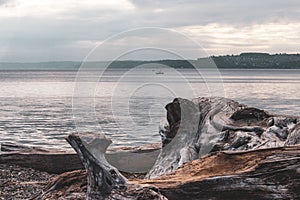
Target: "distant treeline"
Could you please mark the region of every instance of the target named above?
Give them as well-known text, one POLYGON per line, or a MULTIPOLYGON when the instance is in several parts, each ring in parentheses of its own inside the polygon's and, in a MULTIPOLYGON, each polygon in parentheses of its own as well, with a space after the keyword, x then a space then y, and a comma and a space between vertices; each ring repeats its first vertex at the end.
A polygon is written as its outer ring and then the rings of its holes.
POLYGON ((194 66, 203 67, 207 67, 209 68, 217 66, 219 68, 269 68, 292 69, 296 69, 296 68, 300 69, 300 54, 273 54, 273 55, 265 53, 242 53, 238 55, 213 56, 208 58, 200 58, 196 60, 168 60, 146 61, 119 61, 111 63, 111 67, 134 67, 143 64, 152 63, 156 63, 169 66, 175 68, 192 68, 194 64, 194 66))
MULTIPOLYGON (((214 56, 211 57, 219 68, 284 68, 282 69, 289 68, 289 69, 296 68, 300 68, 300 54, 273 54, 273 55, 265 53, 243 53, 239 55, 214 56)), ((203 60, 201 58, 197 60, 199 61, 203 60)))
MULTIPOLYGON (((154 63, 168 66, 174 68, 193 68, 194 66, 206 68, 211 68, 216 66, 219 68, 265 68, 296 69, 296 68, 300 69, 300 54, 273 54, 273 55, 265 53, 242 53, 239 55, 235 55, 215 56, 204 58, 200 58, 196 60, 166 60, 144 61, 125 61, 103 62, 90 62, 86 63, 89 67, 94 68, 100 67, 119 68, 131 68, 142 65, 154 63)), ((27 63, 14 63, 0 62, 0 70, 77 70, 81 66, 82 62, 64 61, 60 61, 56 62, 49 62, 27 63)))

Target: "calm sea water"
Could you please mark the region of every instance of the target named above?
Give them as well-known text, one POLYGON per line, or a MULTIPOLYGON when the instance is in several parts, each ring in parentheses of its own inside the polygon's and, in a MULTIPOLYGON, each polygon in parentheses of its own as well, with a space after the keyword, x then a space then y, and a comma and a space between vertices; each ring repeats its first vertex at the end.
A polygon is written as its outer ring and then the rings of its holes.
POLYGON ((149 71, 141 70, 134 71, 118 70, 107 71, 94 88, 94 98, 90 101, 84 98, 75 100, 78 105, 82 102, 82 108, 73 112, 72 99, 74 92, 74 88, 88 83, 88 78, 82 83, 75 84, 76 71, 0 71, 0 143, 6 142, 61 149, 70 148, 64 139, 68 134, 79 131, 83 132, 100 131, 112 139, 114 146, 133 146, 161 141, 158 131, 159 124, 165 119, 164 106, 176 96, 191 98, 198 96, 223 96, 234 99, 243 103, 277 113, 293 115, 300 115, 300 70, 248 70, 224 69, 220 71, 220 75, 211 72, 205 73, 202 77, 196 76, 194 70, 180 69, 178 74, 165 70, 163 74, 153 70, 149 71), (89 110, 90 106, 93 110, 92 116, 89 110), (86 103, 93 103, 86 107, 86 103), (78 119, 83 124, 78 123, 78 119))

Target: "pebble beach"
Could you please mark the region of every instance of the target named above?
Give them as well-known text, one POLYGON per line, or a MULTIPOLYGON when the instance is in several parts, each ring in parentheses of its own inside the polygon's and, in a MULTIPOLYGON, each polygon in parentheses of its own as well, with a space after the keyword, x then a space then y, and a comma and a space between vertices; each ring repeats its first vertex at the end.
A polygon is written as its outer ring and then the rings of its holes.
POLYGON ((55 177, 55 174, 50 174, 45 172, 41 172, 30 168, 26 168, 15 165, 5 164, 0 164, 0 200, 12 200, 25 199, 29 199, 36 194, 39 193, 51 178, 55 177))

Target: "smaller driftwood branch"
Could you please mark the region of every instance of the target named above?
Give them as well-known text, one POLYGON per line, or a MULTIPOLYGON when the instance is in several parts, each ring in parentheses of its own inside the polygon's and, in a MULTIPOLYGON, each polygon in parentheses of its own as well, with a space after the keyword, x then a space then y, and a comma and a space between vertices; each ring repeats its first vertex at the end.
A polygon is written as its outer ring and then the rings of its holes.
POLYGON ((86 134, 82 136, 72 134, 67 137, 67 140, 76 151, 83 163, 87 171, 87 180, 88 185, 87 192, 87 199, 95 200, 96 199, 138 199, 142 198, 149 199, 165 199, 165 197, 151 188, 147 187, 142 187, 136 184, 134 185, 129 183, 127 179, 114 167, 108 163, 105 157, 105 152, 107 148, 111 143, 111 141, 104 137, 98 134, 86 134))

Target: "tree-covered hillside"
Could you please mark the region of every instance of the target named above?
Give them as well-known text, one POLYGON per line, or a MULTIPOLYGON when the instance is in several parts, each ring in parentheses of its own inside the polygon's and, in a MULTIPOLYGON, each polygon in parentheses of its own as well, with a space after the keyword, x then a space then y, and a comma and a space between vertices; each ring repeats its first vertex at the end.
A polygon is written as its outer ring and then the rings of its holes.
MULTIPOLYGON (((219 68, 300 68, 300 54, 276 54, 272 55, 264 53, 243 53, 239 55, 213 56, 211 57, 219 68)), ((203 60, 201 58, 197 60, 199 61, 203 60)))

